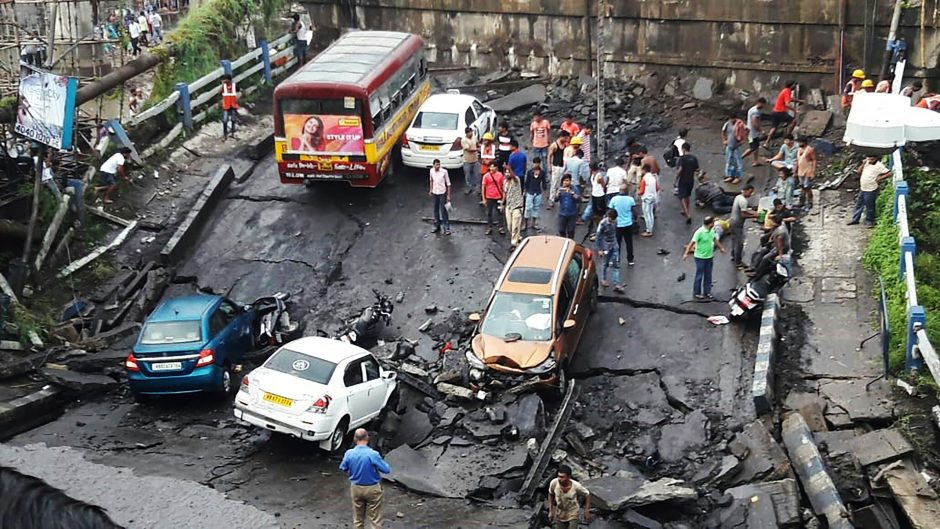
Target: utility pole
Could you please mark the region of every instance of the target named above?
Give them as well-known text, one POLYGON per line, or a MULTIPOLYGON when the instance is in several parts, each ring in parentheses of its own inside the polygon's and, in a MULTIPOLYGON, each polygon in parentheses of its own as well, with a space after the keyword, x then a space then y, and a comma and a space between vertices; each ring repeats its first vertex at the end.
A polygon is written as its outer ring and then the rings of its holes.
POLYGON ((883 79, 889 74, 892 56, 895 50, 895 45, 897 41, 897 31, 899 24, 902 8, 902 4, 904 0, 895 0, 895 4, 888 37, 885 48, 880 78, 883 79))
POLYGON ((597 95, 597 125, 596 129, 597 145, 597 161, 602 162, 606 162, 606 141, 604 137, 605 108, 604 85, 603 79, 606 61, 605 46, 607 40, 606 35, 606 31, 605 19, 609 14, 608 0, 600 0, 598 4, 597 27, 597 64, 595 69, 596 77, 597 95))

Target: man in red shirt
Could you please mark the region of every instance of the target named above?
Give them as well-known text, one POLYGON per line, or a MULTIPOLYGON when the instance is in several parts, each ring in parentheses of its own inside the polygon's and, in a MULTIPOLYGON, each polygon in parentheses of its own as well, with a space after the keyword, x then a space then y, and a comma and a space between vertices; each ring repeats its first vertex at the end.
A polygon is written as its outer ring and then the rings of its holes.
POLYGON ((505 219, 501 212, 502 202, 504 198, 503 192, 504 178, 503 174, 497 169, 497 162, 491 162, 482 178, 482 198, 486 205, 487 217, 488 225, 485 234, 489 236, 492 232, 492 227, 498 223, 498 230, 501 235, 505 233, 505 219), (496 222, 493 221, 495 216, 496 222))
POLYGON ((784 87, 779 93, 773 108, 772 119, 772 127, 768 134, 764 144, 764 148, 769 148, 773 137, 778 128, 782 125, 786 126, 785 134, 790 134, 795 124, 794 115, 790 115, 790 110, 796 111, 796 104, 804 102, 793 97, 793 89, 796 85, 795 81, 790 80, 785 83, 784 87))
POLYGON ((578 135, 581 129, 581 127, 573 120, 573 116, 570 114, 566 114, 562 123, 559 128, 569 133, 572 138, 578 135))

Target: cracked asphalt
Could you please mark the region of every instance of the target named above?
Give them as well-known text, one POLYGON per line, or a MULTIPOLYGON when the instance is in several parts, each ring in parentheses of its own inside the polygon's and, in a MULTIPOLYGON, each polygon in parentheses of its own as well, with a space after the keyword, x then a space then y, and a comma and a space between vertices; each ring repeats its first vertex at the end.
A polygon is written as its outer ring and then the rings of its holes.
MULTIPOLYGON (((405 300, 397 304, 388 336, 415 339, 425 355, 432 341, 416 329, 427 319, 424 306, 440 306, 435 322, 443 321, 453 307, 469 312, 481 309, 509 251, 507 238, 484 236, 484 226, 454 223, 452 237, 430 235, 431 225, 419 219, 431 213, 424 175, 401 169, 376 190, 352 189, 344 185, 325 185, 310 189, 280 184, 272 157, 267 157, 245 183, 234 184, 202 232, 198 247, 176 272, 193 283, 173 285, 166 295, 191 291, 194 284, 245 302, 278 290, 292 293, 292 318, 305 321, 307 335, 315 329, 335 330, 345 318, 372 301, 372 287, 393 297, 403 291, 405 300)), ((603 290, 598 312, 592 317, 571 373, 586 382, 575 417, 619 440, 619 453, 598 453, 598 461, 612 469, 638 463, 657 452, 665 462, 650 473, 690 479, 703 464, 722 459, 717 447, 728 433, 754 418, 749 393, 754 336, 741 325, 713 326, 704 318, 727 312, 725 303, 692 303, 693 262, 680 262, 682 248, 705 213, 695 210, 693 226, 687 226, 671 193, 672 172, 663 176, 665 192, 654 239, 636 238, 636 266, 622 268, 627 298, 603 290)), ((131 404, 129 396, 113 395, 77 405, 57 420, 14 438, 12 445, 43 444, 84 450, 84 460, 112 469, 131 468, 135 476, 160 476, 213 487, 235 501, 275 518, 280 527, 349 527, 348 487, 336 457, 325 456, 311 444, 236 425, 230 403, 202 397, 164 399, 148 407, 131 404)), ((421 496, 390 484, 386 488, 388 527, 528 527, 529 509, 421 496)), ((714 175, 722 171, 716 131, 695 129, 689 138, 705 168, 714 175)), ((462 176, 456 174, 452 219, 480 219, 484 213, 472 198, 463 195, 462 176)), ((718 256, 715 271, 715 297, 726 299, 738 280, 727 256, 718 256)), ((672 136, 658 135, 643 140, 654 152, 672 136)), ((143 527, 172 527, 157 517, 143 527)), ((543 216, 543 226, 554 227, 554 221, 543 216)), ((206 159, 206 173, 215 168, 206 159)), ((587 237, 580 225, 577 237, 587 237)))

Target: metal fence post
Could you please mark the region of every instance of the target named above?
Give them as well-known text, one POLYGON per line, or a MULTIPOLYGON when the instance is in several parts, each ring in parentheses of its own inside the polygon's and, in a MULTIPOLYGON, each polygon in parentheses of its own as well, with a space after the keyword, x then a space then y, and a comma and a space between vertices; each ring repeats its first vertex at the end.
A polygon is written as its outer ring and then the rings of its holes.
POLYGON ((176 89, 179 94, 178 106, 182 122, 185 129, 190 132, 193 130, 192 112, 189 88, 187 83, 176 83, 176 89))
POLYGON ((908 308, 907 338, 906 349, 906 367, 908 371, 915 369, 922 372, 924 365, 923 358, 919 355, 913 355, 914 348, 917 344, 917 339, 916 332, 926 324, 926 316, 924 306, 916 305, 908 308))
POLYGON ((232 76, 232 68, 231 61, 226 59, 224 59, 220 61, 224 76, 225 75, 232 76))
POLYGON ((265 40, 261 40, 260 43, 261 53, 261 57, 264 67, 263 72, 265 84, 271 84, 272 82, 271 63, 269 49, 269 43, 265 40))
POLYGON ((894 211, 893 218, 896 224, 897 223, 898 213, 898 207, 899 197, 903 195, 905 198, 905 204, 907 204, 907 201, 909 190, 908 184, 903 180, 895 183, 894 198, 894 211))
POLYGON ((906 253, 911 253, 912 261, 916 255, 916 246, 915 239, 910 236, 902 237, 900 243, 901 246, 899 268, 899 278, 903 281, 904 278, 907 271, 905 257, 906 253))

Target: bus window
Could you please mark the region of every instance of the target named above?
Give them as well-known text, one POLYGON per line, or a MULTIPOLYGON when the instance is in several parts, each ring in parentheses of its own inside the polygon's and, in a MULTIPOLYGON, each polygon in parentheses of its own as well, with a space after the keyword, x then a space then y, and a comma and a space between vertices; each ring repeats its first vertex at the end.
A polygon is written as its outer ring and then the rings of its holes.
POLYGON ((372 115, 372 119, 373 129, 375 131, 379 130, 384 122, 382 115, 382 106, 378 96, 374 94, 370 99, 370 107, 372 115))
POLYGON ((427 63, 424 57, 422 56, 420 60, 419 71, 420 77, 423 78, 426 76, 427 72, 427 63))

